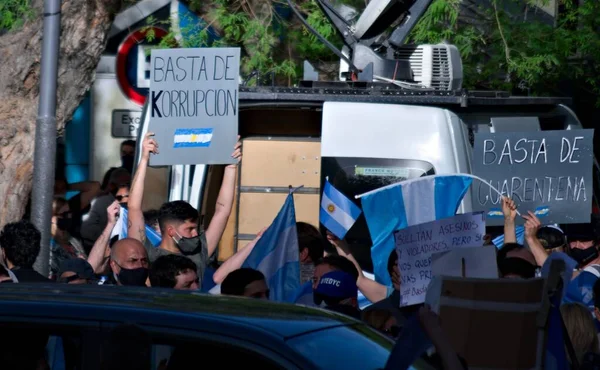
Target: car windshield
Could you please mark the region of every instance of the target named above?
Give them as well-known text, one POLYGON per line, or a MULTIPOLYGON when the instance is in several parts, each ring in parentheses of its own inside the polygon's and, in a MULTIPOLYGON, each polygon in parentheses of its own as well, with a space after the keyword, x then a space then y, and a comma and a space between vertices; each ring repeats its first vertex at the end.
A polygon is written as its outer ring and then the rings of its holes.
POLYGON ((384 368, 392 347, 393 343, 385 337, 364 325, 356 325, 352 326, 341 326, 330 329, 313 332, 293 338, 287 341, 290 346, 312 362, 318 369, 349 368, 372 370, 384 368))

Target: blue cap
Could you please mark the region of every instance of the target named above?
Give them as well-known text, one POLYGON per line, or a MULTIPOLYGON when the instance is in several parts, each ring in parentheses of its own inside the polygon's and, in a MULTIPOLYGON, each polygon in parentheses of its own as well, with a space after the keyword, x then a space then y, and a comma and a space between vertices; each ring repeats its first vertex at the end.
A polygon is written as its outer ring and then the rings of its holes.
POLYGON ((353 276, 343 271, 333 271, 323 275, 320 280, 315 290, 315 293, 326 298, 344 299, 351 298, 356 298, 358 293, 356 282, 353 276))

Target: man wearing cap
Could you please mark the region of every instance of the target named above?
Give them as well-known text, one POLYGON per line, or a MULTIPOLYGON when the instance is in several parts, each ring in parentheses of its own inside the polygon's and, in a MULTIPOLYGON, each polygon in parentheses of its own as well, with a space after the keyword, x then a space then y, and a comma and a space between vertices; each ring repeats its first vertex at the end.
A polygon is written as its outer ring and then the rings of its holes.
POLYGON ((314 292, 314 298, 315 304, 320 305, 325 302, 325 309, 344 314, 360 320, 361 313, 358 307, 358 303, 356 279, 351 275, 342 271, 332 271, 323 275, 319 281, 314 292))
POLYGON ((568 253, 578 264, 579 273, 569 284, 563 302, 566 303, 577 302, 582 303, 587 306, 592 314, 594 313, 594 305, 593 286, 600 277, 600 255, 598 249, 598 238, 595 227, 596 223, 596 219, 593 215, 591 224, 574 224, 566 225, 565 232, 568 244, 568 253))
POLYGON ((79 258, 72 258, 64 261, 61 265, 58 275, 58 283, 77 284, 91 284, 95 282, 96 278, 92 267, 86 260, 79 258))

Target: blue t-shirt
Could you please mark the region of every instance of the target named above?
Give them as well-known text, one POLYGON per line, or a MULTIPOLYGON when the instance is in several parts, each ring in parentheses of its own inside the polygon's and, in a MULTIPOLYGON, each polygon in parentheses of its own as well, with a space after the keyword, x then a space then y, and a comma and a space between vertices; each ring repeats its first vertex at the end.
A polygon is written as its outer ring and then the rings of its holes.
POLYGON ((593 265, 587 267, 574 279, 569 284, 565 295, 563 298, 563 303, 581 303, 588 307, 588 308, 593 315, 594 309, 594 298, 593 289, 594 285, 600 276, 600 265, 593 265))

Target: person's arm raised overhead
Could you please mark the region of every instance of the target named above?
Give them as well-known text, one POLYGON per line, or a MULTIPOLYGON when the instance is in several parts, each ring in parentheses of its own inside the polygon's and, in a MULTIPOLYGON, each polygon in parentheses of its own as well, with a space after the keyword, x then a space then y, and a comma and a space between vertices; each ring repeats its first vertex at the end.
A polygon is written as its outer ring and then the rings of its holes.
POLYGON ((107 270, 110 253, 110 238, 117 221, 117 216, 120 210, 120 204, 115 200, 107 209, 108 221, 107 225, 102 233, 95 243, 91 250, 87 260, 90 264, 96 274, 101 274, 107 270))
POLYGON ((535 214, 530 211, 529 210, 528 215, 521 216, 526 220, 525 225, 525 239, 527 244, 535 259, 538 266, 543 266, 545 262, 548 257, 548 254, 538 238, 537 233, 541 226, 541 222, 540 221, 535 214))
POLYGON ((215 212, 207 229, 206 233, 208 256, 212 256, 216 249, 224 231, 233 206, 237 167, 242 157, 241 144, 238 137, 238 141, 235 146, 232 156, 238 163, 226 166, 221 187, 216 202, 215 212))
POLYGON ((128 203, 128 237, 136 239, 144 243, 146 239, 145 228, 145 223, 142 208, 145 178, 149 162, 150 154, 158 154, 158 143, 153 139, 154 133, 149 132, 144 137, 142 145, 142 156, 132 181, 130 189, 130 193, 128 203))
POLYGON ((516 233, 515 220, 517 214, 516 211, 516 206, 513 200, 503 195, 502 200, 502 211, 504 215, 504 243, 517 243, 516 233))

